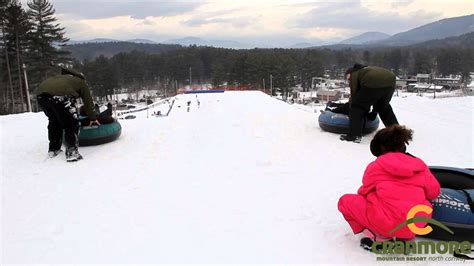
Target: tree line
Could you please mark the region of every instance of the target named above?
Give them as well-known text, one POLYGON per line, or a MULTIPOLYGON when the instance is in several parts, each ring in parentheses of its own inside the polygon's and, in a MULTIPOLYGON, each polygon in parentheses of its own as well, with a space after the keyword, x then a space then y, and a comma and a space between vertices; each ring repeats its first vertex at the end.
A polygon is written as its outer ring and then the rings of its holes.
POLYGON ((390 69, 398 76, 402 78, 420 73, 432 74, 438 76, 460 75, 466 83, 470 72, 474 71, 472 63, 474 59, 474 48, 439 47, 429 48, 414 46, 410 47, 360 48, 349 48, 337 50, 329 49, 261 49, 241 50, 192 46, 156 54, 140 51, 135 51, 117 54, 111 57, 100 56, 92 60, 76 61, 74 65, 85 74, 96 96, 109 98, 114 92, 133 92, 145 89, 157 89, 171 92, 193 83, 195 87, 205 83, 217 88, 225 85, 244 86, 248 88, 258 89, 274 87, 285 94, 298 83, 305 90, 311 89, 313 77, 328 75, 332 78, 343 78, 344 71, 356 62, 384 67, 390 69))
POLYGON ((0 114, 23 112, 28 111, 26 96, 36 88, 40 81, 56 71, 54 64, 71 62, 67 56, 68 52, 57 48, 65 45, 68 40, 64 35, 64 29, 57 24, 54 15, 55 10, 48 0, 32 0, 27 2, 27 10, 23 6, 19 0, 0 0, 0 49, 1 53, 0 60, 0 114))

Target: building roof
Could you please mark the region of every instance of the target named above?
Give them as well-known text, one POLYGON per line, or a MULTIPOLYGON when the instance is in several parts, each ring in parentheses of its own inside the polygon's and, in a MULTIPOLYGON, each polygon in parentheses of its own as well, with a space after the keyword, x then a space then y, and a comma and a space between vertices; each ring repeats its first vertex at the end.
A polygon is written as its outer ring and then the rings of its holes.
POLYGON ((442 90, 443 88, 443 86, 436 86, 433 84, 416 84, 414 87, 414 89, 418 89, 433 90, 442 90))
POLYGON ((433 80, 442 81, 459 81, 462 79, 460 78, 436 78, 433 80))
POLYGON ((320 96, 335 96, 339 94, 340 94, 340 92, 335 90, 318 90, 317 92, 319 97, 320 96))
POLYGON ((416 78, 429 78, 430 76, 430 74, 417 74, 416 78))
POLYGON ((306 98, 317 97, 317 92, 315 91, 310 91, 306 92, 298 92, 298 97, 301 98, 306 98))

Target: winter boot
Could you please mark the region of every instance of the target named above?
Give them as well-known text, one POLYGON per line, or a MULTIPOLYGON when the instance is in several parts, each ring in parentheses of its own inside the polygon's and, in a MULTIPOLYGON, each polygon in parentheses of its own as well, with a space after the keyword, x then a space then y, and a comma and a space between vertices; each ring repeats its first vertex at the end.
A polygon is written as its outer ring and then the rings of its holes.
POLYGON ((72 162, 77 161, 83 159, 82 155, 78 152, 78 148, 76 147, 70 147, 66 149, 66 158, 67 162, 72 162))
MULTIPOLYGON (((363 237, 360 241, 360 246, 364 249, 371 252, 375 252, 372 249, 373 243, 375 242, 372 238, 368 237, 363 237)), ((393 238, 383 238, 381 239, 377 239, 378 242, 382 242, 386 241, 393 242, 397 241, 402 242, 405 244, 407 242, 404 240, 393 238)), ((378 244, 380 245, 375 246, 375 249, 380 252, 382 252, 382 245, 378 244)), ((408 254, 405 250, 404 255, 409 255, 409 252, 408 254)))
POLYGON ((55 157, 63 151, 64 150, 60 149, 58 150, 49 150, 48 152, 48 156, 49 158, 53 158, 55 157))
POLYGON ((374 242, 371 238, 367 237, 362 237, 364 238, 360 239, 360 246, 364 249, 370 251, 372 251, 372 246, 374 242))
POLYGON ((361 136, 355 136, 348 134, 344 134, 340 136, 340 140, 344 141, 348 141, 358 143, 362 142, 361 141, 361 136))

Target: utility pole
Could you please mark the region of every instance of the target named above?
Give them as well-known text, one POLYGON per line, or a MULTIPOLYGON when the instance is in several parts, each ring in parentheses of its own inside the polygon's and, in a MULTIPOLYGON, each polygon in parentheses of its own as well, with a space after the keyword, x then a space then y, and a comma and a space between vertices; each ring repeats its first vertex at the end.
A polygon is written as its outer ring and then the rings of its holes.
POLYGON ((26 93, 27 103, 27 112, 32 112, 31 103, 29 92, 28 79, 27 80, 26 65, 24 64, 22 64, 22 66, 24 77, 26 93))
POLYGON ((192 83, 192 67, 189 67, 189 71, 190 79, 189 77, 190 83, 190 89, 191 91, 192 83))
POLYGON ((9 58, 8 51, 7 43, 6 39, 5 24, 4 19, 1 20, 2 30, 2 37, 3 41, 5 44, 4 49, 5 53, 5 57, 7 69, 8 79, 10 89, 11 97, 11 112, 12 114, 15 113, 15 102, 13 88, 13 83, 11 73, 9 58))
POLYGON ((265 84, 265 80, 263 77, 263 92, 266 93, 265 84))
POLYGON ((270 73, 270 84, 271 96, 273 96, 273 89, 272 80, 272 76, 270 73))

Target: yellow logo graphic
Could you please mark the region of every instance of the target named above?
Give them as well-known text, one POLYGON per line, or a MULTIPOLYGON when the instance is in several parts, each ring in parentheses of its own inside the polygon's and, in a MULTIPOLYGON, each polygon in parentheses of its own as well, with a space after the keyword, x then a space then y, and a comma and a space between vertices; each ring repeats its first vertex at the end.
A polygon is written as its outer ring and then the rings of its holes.
POLYGON ((415 217, 416 214, 422 212, 422 213, 431 214, 433 210, 430 206, 424 205, 417 205, 410 209, 410 210, 407 214, 407 220, 396 227, 390 232, 391 234, 406 225, 409 229, 411 231, 417 235, 424 235, 428 234, 433 231, 432 227, 427 225, 426 227, 420 228, 413 223, 417 222, 424 222, 435 225, 443 229, 451 234, 455 233, 447 227, 441 223, 433 219, 426 217, 415 217))
MULTIPOLYGON (((416 214, 422 212, 427 214, 431 214, 433 210, 429 206, 425 205, 417 205, 410 209, 410 210, 407 215, 407 220, 414 218, 416 214)), ((417 235, 425 235, 429 233, 433 230, 431 226, 427 226, 423 228, 420 228, 415 225, 415 223, 412 223, 407 225, 410 230, 411 231, 417 235)))

